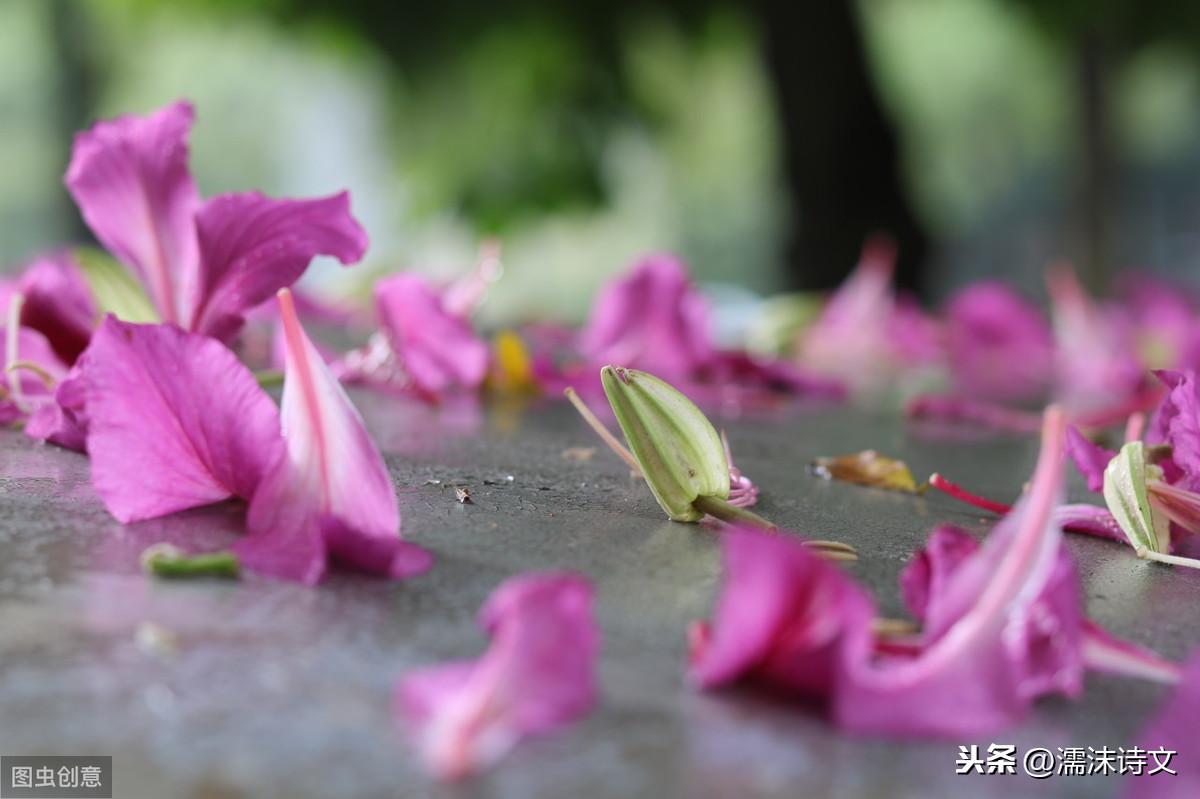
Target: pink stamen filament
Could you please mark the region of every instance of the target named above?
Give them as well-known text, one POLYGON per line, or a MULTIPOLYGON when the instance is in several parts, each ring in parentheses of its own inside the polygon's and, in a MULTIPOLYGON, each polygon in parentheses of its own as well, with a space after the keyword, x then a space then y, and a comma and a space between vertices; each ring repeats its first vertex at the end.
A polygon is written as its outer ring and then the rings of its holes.
POLYGON ((943 492, 967 504, 1004 516, 1012 510, 1012 506, 990 500, 971 493, 946 479, 937 473, 933 473, 928 482, 931 487, 943 492))

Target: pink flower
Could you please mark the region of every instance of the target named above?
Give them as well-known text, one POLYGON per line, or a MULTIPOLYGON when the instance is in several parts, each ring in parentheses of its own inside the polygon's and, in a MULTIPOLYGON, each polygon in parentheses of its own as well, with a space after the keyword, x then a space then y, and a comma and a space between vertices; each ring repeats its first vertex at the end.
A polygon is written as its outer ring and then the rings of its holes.
POLYGON ((870 646, 874 604, 870 596, 831 563, 786 535, 741 529, 725 531, 721 537, 723 560, 723 587, 712 622, 695 622, 689 630, 690 650, 689 679, 700 688, 711 689, 739 681, 749 681, 791 695, 827 703, 843 676, 847 657, 870 646))
POLYGON ((1081 692, 1084 667, 1167 681, 1177 678, 1173 665, 1104 634, 1083 618, 1078 580, 1072 561, 1063 548, 1056 510, 1062 486, 1063 413, 1047 410, 1041 452, 1030 489, 980 546, 963 531, 946 526, 936 529, 901 577, 902 594, 913 613, 925 623, 920 638, 901 647, 872 633, 873 606, 869 596, 833 566, 822 561, 785 536, 739 532, 725 538, 726 578, 714 623, 692 628, 692 678, 705 688, 744 678, 815 700, 827 707, 836 725, 855 732, 924 736, 954 736, 987 733, 1018 721, 1037 697, 1052 693, 1074 696, 1081 692))
POLYGON ((1042 397, 1051 383, 1054 353, 1052 336, 1048 323, 1039 310, 1009 286, 996 280, 971 284, 952 297, 945 310, 948 360, 956 387, 965 394, 1005 401, 1017 401, 1042 397))
POLYGON ((479 624, 492 639, 487 653, 475 661, 449 663, 405 675, 396 686, 396 708, 416 742, 424 763, 437 778, 449 780, 461 778, 499 761, 523 736, 547 733, 589 712, 596 701, 595 668, 600 635, 593 618, 591 585, 582 577, 569 572, 530 573, 508 580, 494 591, 480 613, 479 624))
POLYGON ((192 105, 179 101, 145 117, 125 116, 99 123, 77 137, 64 182, 96 237, 139 278, 164 321, 227 341, 240 329, 247 311, 271 297, 274 292, 297 281, 315 254, 331 255, 347 265, 360 259, 367 245, 366 234, 350 214, 347 193, 311 200, 275 200, 256 193, 226 194, 202 202, 188 168, 187 136, 194 117, 192 105))
POLYGON ((616 363, 650 372, 672 383, 685 382, 713 360, 715 351, 710 325, 710 312, 707 301, 692 284, 685 265, 674 256, 653 254, 637 262, 628 273, 612 281, 602 289, 594 304, 589 322, 582 333, 581 349, 590 362, 597 364, 616 363))
POLYGON ((247 517, 248 535, 233 546, 241 561, 253 571, 313 585, 323 577, 329 560, 354 569, 393 578, 409 577, 427 570, 433 561, 427 552, 401 539, 399 514, 394 487, 382 457, 369 436, 361 418, 341 386, 302 329, 289 292, 284 288, 278 295, 287 349, 285 379, 281 405, 282 444, 253 494, 247 517))
POLYGON ((829 299, 820 316, 805 332, 800 343, 799 356, 800 364, 820 374, 843 380, 856 391, 875 392, 896 379, 908 376, 915 370, 935 366, 942 357, 941 334, 937 324, 922 313, 914 303, 897 298, 891 284, 895 258, 895 246, 889 239, 878 237, 867 241, 857 268, 829 299))
POLYGON ((1144 368, 1137 354, 1135 333, 1127 313, 1117 306, 1096 304, 1086 295, 1070 266, 1061 264, 1049 269, 1046 278, 1051 300, 1053 324, 1056 346, 1055 376, 1056 380, 1055 394, 1066 407, 1076 412, 1094 409, 1137 394, 1144 378, 1144 368))
POLYGON ((425 397, 435 398, 456 390, 477 391, 486 377, 489 361, 488 346, 472 330, 468 318, 448 303, 449 293, 435 288, 422 278, 412 274, 399 274, 378 281, 374 291, 380 331, 367 346, 346 356, 337 367, 340 377, 346 382, 362 382, 369 385, 414 390, 425 397))

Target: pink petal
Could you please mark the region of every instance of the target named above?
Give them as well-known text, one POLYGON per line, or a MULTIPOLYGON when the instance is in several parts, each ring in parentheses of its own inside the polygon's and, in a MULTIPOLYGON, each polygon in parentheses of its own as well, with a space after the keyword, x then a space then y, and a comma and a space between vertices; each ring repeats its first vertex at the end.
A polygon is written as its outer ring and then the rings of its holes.
POLYGON ((931 532, 925 546, 914 554, 900 575, 899 580, 901 592, 905 605, 915 618, 923 621, 927 616, 929 604, 938 602, 952 576, 967 559, 976 553, 981 544, 966 531, 951 525, 940 525, 931 532))
POLYGON ((21 326, 38 331, 47 338, 59 359, 68 364, 73 363, 86 347, 97 321, 98 312, 90 291, 73 257, 69 253, 63 252, 36 260, 24 271, 16 288, 25 297, 21 313, 21 326))
POLYGON ((268 465, 275 460, 280 449, 278 413, 274 404, 234 354, 216 340, 182 331, 171 325, 139 325, 123 323, 110 316, 99 326, 85 355, 82 374, 88 423, 87 448, 92 460, 92 482, 111 514, 122 522, 146 519, 234 497, 249 498, 254 494, 268 465))
POLYGON ((973 283, 953 296, 946 307, 947 345, 949 363, 957 387, 968 395, 1010 401, 1025 400, 1041 396, 1049 386, 1053 365, 1053 340, 1048 322, 1036 307, 1005 283, 996 280, 973 283))
POLYGON ((1083 436, 1075 426, 1069 426, 1066 435, 1066 451, 1080 473, 1084 476, 1089 491, 1101 492, 1103 488, 1105 469, 1116 453, 1094 443, 1083 436))
POLYGON ((1133 643, 1118 638, 1091 621, 1085 621, 1083 630, 1084 642, 1084 659, 1089 670, 1114 675, 1138 678, 1171 684, 1179 682, 1183 672, 1178 664, 1163 659, 1154 653, 1133 643))
POLYGON ((1128 540, 1113 516, 1106 508, 1088 504, 1062 504, 1055 510, 1055 520, 1066 532, 1090 535, 1128 545, 1128 540))
POLYGON ((287 348, 281 419, 285 448, 253 497, 247 519, 248 536, 234 546, 241 559, 253 571, 312 584, 324 574, 327 556, 351 568, 390 577, 405 577, 425 570, 432 562, 426 552, 400 539, 400 519, 393 485, 385 463, 349 398, 301 327, 289 292, 284 290, 278 295, 287 348))
POLYGON ((791 536, 732 529, 721 535, 724 570, 722 590, 711 625, 694 627, 689 679, 698 686, 710 689, 742 679, 791 694, 825 700, 837 681, 846 648, 867 646, 874 609, 872 599, 836 567, 817 556, 791 536))
POLYGON ((549 732, 587 713, 595 703, 595 663, 599 646, 599 633, 593 618, 591 586, 584 578, 573 573, 531 573, 508 580, 493 593, 481 612, 481 624, 492 638, 490 648, 478 661, 451 663, 405 675, 396 687, 396 708, 415 739, 428 769, 440 779, 457 779, 493 764, 524 736, 549 732))
POLYGON ((1048 410, 1040 457, 1030 490, 994 530, 980 549, 954 572, 936 606, 931 600, 926 609, 925 649, 915 657, 885 657, 872 663, 865 653, 848 653, 844 682, 835 696, 834 715, 840 726, 861 732, 930 735, 978 734, 1004 727, 1020 718, 1036 696, 1051 690, 1077 693, 1082 669, 1079 640, 1080 596, 1071 562, 1060 555, 1061 531, 1054 522, 1053 511, 1062 489, 1062 413, 1048 410))
POLYGON ((488 347, 472 330, 468 320, 446 310, 443 294, 417 275, 398 274, 381 281, 375 286, 375 301, 382 331, 403 374, 422 393, 437 396, 455 388, 474 390, 481 385, 487 373, 489 356, 488 347))
POLYGON ((24 432, 32 438, 43 440, 62 447, 82 452, 86 451, 86 441, 88 424, 86 413, 86 387, 82 372, 85 361, 85 357, 80 357, 67 375, 58 382, 51 400, 39 404, 27 421, 24 432))
POLYGON ((1173 483, 1180 482, 1185 489, 1200 490, 1200 385, 1195 372, 1158 371, 1154 373, 1169 390, 1151 421, 1147 435, 1147 442, 1154 444, 1167 444, 1171 446, 1170 460, 1162 464, 1165 477, 1173 483))
POLYGON ((610 282, 602 289, 593 306, 590 319, 582 334, 582 350, 594 363, 617 363, 651 372, 671 382, 679 382, 710 362, 714 355, 708 303, 692 284, 686 266, 679 259, 669 255, 652 255, 639 261, 625 274, 610 282))
POLYGON ((180 310, 175 303, 179 286, 185 275, 196 268, 197 254, 193 218, 200 205, 197 190, 188 169, 187 136, 195 115, 190 103, 179 101, 144 117, 124 116, 101 122, 77 136, 65 182, 89 227, 104 246, 137 273, 166 321, 178 321, 180 310))
POLYGON ((299 278, 316 255, 331 255, 346 265, 360 260, 367 246, 367 235, 350 213, 348 193, 343 193, 312 200, 275 200, 256 193, 222 195, 208 200, 195 216, 200 256, 199 267, 191 272, 181 289, 181 312, 184 325, 192 330, 226 340, 235 334, 244 322, 244 314, 299 278))
POLYGON ((1200 715, 1200 655, 1193 655, 1184 671, 1179 685, 1163 703, 1159 711, 1138 738, 1137 745, 1147 752, 1146 765, 1141 774, 1129 777, 1126 795, 1129 799, 1192 799, 1200 795, 1200 749, 1196 745, 1196 723, 1200 715), (1156 767, 1155 752, 1159 753, 1158 762, 1164 761, 1174 775, 1163 772, 1150 774, 1156 767), (1161 753, 1165 750, 1175 752, 1173 758, 1161 753))

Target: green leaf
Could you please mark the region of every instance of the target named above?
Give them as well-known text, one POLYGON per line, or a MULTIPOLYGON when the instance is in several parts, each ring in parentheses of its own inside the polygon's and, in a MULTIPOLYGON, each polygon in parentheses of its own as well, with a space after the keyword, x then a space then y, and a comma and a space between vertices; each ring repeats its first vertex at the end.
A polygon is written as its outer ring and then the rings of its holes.
POLYGON ((1169 520, 1160 514, 1154 514, 1147 490, 1147 479, 1153 478, 1160 470, 1153 466, 1147 467, 1144 443, 1140 441, 1126 443, 1105 469, 1103 492, 1107 506, 1135 550, 1159 553, 1168 553, 1170 548, 1169 520))
POLYGON ((160 316, 142 288, 126 267, 102 251, 92 248, 78 248, 75 253, 77 261, 94 299, 101 316, 111 312, 122 321, 134 323, 156 323, 162 321, 160 316))
POLYGON ((699 521, 705 514, 693 504, 700 497, 728 498, 730 489, 729 465, 718 433, 701 411, 684 395, 662 380, 648 373, 619 367, 606 366, 600 371, 604 390, 641 472, 659 504, 671 519, 677 521, 699 521))

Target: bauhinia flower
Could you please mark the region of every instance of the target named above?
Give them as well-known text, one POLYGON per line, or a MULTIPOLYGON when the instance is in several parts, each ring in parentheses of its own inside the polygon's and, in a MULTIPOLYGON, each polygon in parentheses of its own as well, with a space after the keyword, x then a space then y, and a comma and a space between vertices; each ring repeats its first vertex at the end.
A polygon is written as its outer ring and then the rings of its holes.
POLYGON ((101 122, 77 137, 64 181, 89 227, 104 246, 137 275, 163 321, 228 342, 239 330, 247 311, 298 280, 316 254, 331 255, 346 265, 360 260, 367 245, 367 235, 350 214, 347 193, 311 200, 275 200, 256 193, 228 194, 202 201, 188 167, 187 137, 195 114, 190 103, 177 102, 144 117, 124 116, 101 122))
POLYGON ((90 289, 74 256, 66 251, 49 254, 34 260, 12 283, 0 290, 0 296, 5 297, 1 307, 7 309, 13 295, 21 294, 20 326, 44 335, 61 363, 72 365, 86 347, 92 331, 99 320, 99 314, 90 289))
POLYGON ((299 323, 289 290, 282 289, 278 296, 287 349, 285 377, 280 416, 282 444, 253 494, 247 516, 248 535, 233 546, 245 566, 257 572, 311 584, 321 580, 330 561, 361 571, 399 579, 426 571, 433 561, 426 551, 401 539, 399 514, 394 486, 382 457, 370 437, 360 415, 299 323))
POLYGON ((586 578, 567 572, 530 573, 510 579, 495 590, 480 613, 479 624, 491 638, 490 648, 479 660, 445 664, 406 675, 396 684, 396 710, 415 740, 425 765, 438 779, 455 780, 495 763, 525 736, 548 733, 590 712, 596 700, 596 662, 601 638, 593 616, 593 592, 586 578))
POLYGON ((946 346, 951 375, 958 390, 967 395, 1005 401, 1019 401, 1039 398, 1049 390, 1053 372, 1054 344, 1049 324, 1039 310, 1008 285, 997 281, 985 281, 970 285, 951 298, 945 310, 946 346))
POLYGON ((1072 411, 1091 410, 1110 404, 1113 398, 1135 397, 1142 384, 1145 370, 1137 354, 1133 328, 1127 316, 1117 307, 1094 303, 1081 286, 1069 264, 1058 264, 1048 269, 1046 279, 1051 301, 1055 347, 1055 396, 1072 411))
POLYGON ((398 274, 379 281, 373 289, 380 329, 364 347, 349 354, 336 366, 343 381, 402 390, 412 390, 425 397, 436 398, 454 390, 477 391, 488 373, 489 355, 487 344, 473 332, 468 317, 459 306, 466 300, 451 301, 458 295, 440 290, 416 274, 398 274))
POLYGON ((77 366, 77 375, 59 385, 82 399, 76 404, 86 416, 86 447, 91 459, 92 483, 110 513, 121 522, 135 522, 236 497, 248 502, 247 535, 232 547, 243 565, 253 572, 312 584, 322 577, 329 561, 370 573, 399 578, 421 572, 431 564, 428 553, 401 540, 395 492, 382 457, 369 438, 360 417, 300 327, 286 289, 279 298, 288 342, 288 366, 281 413, 247 368, 219 341, 164 324, 136 325, 106 317, 77 366))
POLYGON ((745 679, 799 694, 824 706, 837 725, 851 731, 907 736, 981 734, 1019 721, 1037 697, 1052 693, 1079 694, 1085 667, 1169 682, 1178 679, 1178 668, 1095 630, 1083 617, 1078 579, 1053 514, 1062 485, 1061 445, 1063 422, 1060 411, 1049 410, 1042 449, 1029 492, 981 545, 965 541, 961 531, 941 527, 902 578, 905 598, 924 626, 918 636, 898 640, 873 620, 873 604, 868 594, 831 565, 820 561, 791 538, 741 530, 724 536, 725 580, 714 624, 692 627, 692 678, 705 688, 745 679), (1103 646, 1116 653, 1109 656, 1093 651, 1103 646))
POLYGON ((712 362, 716 354, 710 323, 710 310, 706 300, 693 285, 685 265, 677 258, 667 255, 651 255, 637 262, 628 273, 616 278, 602 289, 596 300, 588 323, 581 335, 581 349, 591 364, 621 363, 661 375, 674 382, 682 382, 694 377, 698 371, 712 362))
POLYGON ((887 238, 877 237, 866 241, 858 267, 830 298, 818 318, 802 335, 798 352, 799 363, 817 373, 842 379, 857 392, 876 392, 886 387, 897 378, 908 377, 934 366, 941 360, 942 351, 938 326, 912 303, 896 297, 892 284, 896 246, 887 238))

